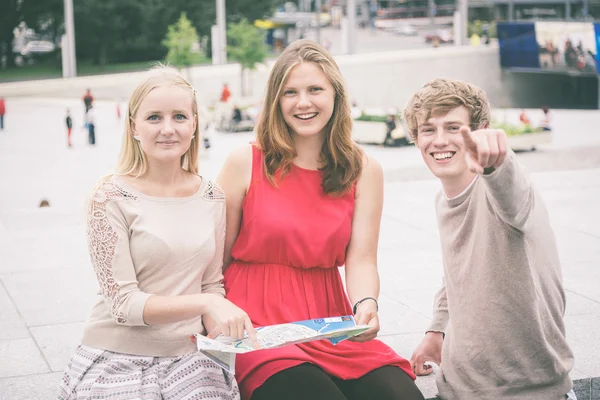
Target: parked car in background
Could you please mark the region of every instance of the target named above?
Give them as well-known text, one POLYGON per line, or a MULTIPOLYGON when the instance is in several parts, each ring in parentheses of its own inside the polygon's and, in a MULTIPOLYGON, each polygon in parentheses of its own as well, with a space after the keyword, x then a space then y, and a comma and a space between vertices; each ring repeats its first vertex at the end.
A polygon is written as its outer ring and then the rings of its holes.
POLYGON ((52 42, 48 41, 37 40, 35 41, 31 41, 26 44, 20 51, 21 55, 26 56, 31 56, 39 54, 44 54, 49 53, 55 50, 56 46, 52 42))
POLYGON ((31 40, 21 47, 17 49, 13 48, 13 54, 16 65, 21 66, 27 64, 31 64, 52 58, 55 56, 59 49, 55 44, 50 41, 44 40, 31 40))

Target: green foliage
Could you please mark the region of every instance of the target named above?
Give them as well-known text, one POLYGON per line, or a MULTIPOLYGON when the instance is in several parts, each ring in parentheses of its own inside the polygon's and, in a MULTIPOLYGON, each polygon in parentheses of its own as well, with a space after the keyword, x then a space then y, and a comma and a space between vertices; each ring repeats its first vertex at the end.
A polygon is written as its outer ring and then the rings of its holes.
MULTIPOLYGON (((177 22, 182 12, 186 13, 188 18, 200 37, 208 37, 216 19, 215 0, 73 0, 77 58, 79 63, 89 60, 103 68, 105 64, 158 60, 164 58, 168 50, 162 43, 168 32, 169 25, 177 22)), ((22 20, 39 34, 50 39, 58 40, 64 32, 64 19, 63 0, 0 0, 0 52, 6 53, 10 67, 12 60, 10 56, 14 29, 22 20)), ((244 18, 250 21, 263 18, 272 13, 277 5, 282 4, 284 0, 226 0, 227 24, 239 21, 244 18)))
POLYGON ((38 35, 47 37, 53 41, 57 41, 62 33, 61 29, 64 21, 64 0, 45 0, 43 1, 22 1, 23 20, 29 28, 34 29, 38 35))
POLYGON ((362 115, 354 120, 358 121, 375 122, 386 122, 387 116, 360 114, 362 115))
POLYGON ((236 61, 241 64, 242 68, 251 70, 255 69, 257 64, 263 63, 268 54, 268 50, 265 41, 264 33, 258 28, 251 24, 244 18, 240 22, 230 24, 227 33, 227 37, 229 44, 227 45, 228 57, 232 60, 236 61))
POLYGON ((496 22, 494 21, 488 22, 486 21, 476 20, 469 23, 468 26, 468 37, 471 37, 474 33, 481 37, 484 32, 484 26, 487 25, 490 38, 494 38, 497 37, 496 22))
POLYGON ((168 26, 168 32, 165 39, 162 41, 163 45, 169 49, 166 59, 167 62, 177 67, 184 67, 192 65, 193 57, 192 48, 194 44, 198 42, 198 36, 195 28, 194 28, 184 12, 180 16, 179 20, 175 24, 168 26))
MULTIPOLYGON (((357 121, 378 122, 380 122, 384 123, 387 122, 387 115, 376 115, 360 114, 362 115, 354 120, 357 121)), ((402 119, 403 118, 399 115, 396 116, 396 121, 401 121, 402 119)))
POLYGON ((492 121, 493 128, 498 129, 503 129, 508 136, 514 136, 526 134, 536 133, 543 132, 543 128, 540 127, 536 128, 522 124, 517 124, 501 123, 492 121))
MULTIPOLYGON (((94 63, 102 66, 120 60, 119 55, 124 53, 129 49, 132 42, 142 36, 142 28, 143 22, 139 17, 143 10, 143 2, 136 0, 122 0, 118 1, 108 0, 103 1, 91 0, 76 0, 74 4, 74 14, 75 30, 76 52, 78 60, 91 59, 94 63)), ((159 58, 154 55, 151 59, 159 58)))

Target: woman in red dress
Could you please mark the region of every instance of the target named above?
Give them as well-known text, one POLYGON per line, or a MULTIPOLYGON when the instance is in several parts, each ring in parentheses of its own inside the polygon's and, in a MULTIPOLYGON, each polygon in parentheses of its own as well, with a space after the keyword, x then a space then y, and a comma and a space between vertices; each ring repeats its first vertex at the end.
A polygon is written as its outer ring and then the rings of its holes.
POLYGON ((383 173, 379 163, 364 154, 351 138, 352 123, 346 89, 337 64, 324 48, 309 40, 300 40, 291 44, 275 63, 269 78, 263 111, 257 126, 257 142, 232 152, 225 163, 218 180, 226 195, 227 209, 227 231, 225 249, 225 286, 228 299, 248 313, 254 325, 261 326, 318 318, 355 314, 357 324, 368 324, 371 328, 355 338, 334 345, 324 340, 237 355, 236 374, 243 400, 284 399, 392 399, 411 400, 424 398, 414 383, 415 377, 408 362, 379 340, 374 340, 379 330, 378 308, 379 278, 377 268, 377 249, 383 199, 383 173), (347 295, 338 268, 345 265, 347 295))

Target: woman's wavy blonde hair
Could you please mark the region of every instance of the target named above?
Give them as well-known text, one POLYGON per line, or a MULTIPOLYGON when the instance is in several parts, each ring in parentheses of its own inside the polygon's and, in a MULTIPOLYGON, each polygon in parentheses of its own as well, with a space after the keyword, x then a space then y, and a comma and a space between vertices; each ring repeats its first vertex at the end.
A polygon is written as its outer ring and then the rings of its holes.
POLYGON ((133 92, 130 98, 126 114, 125 129, 121 151, 115 171, 116 175, 128 175, 141 176, 147 171, 148 165, 147 158, 141 147, 140 143, 133 138, 134 134, 132 124, 141 103, 150 92, 156 88, 164 86, 171 86, 184 88, 189 90, 192 101, 192 106, 193 116, 196 126, 190 146, 186 153, 181 156, 181 167, 185 170, 194 174, 198 173, 198 155, 199 151, 198 146, 199 134, 198 109, 195 90, 187 80, 173 68, 162 66, 157 66, 149 71, 148 75, 136 88, 133 92))
POLYGON ((292 69, 301 63, 310 62, 320 67, 335 90, 334 108, 332 116, 326 127, 327 133, 321 152, 321 160, 324 165, 321 169, 324 174, 322 184, 325 193, 339 195, 349 191, 361 175, 363 153, 351 138, 352 122, 346 88, 338 66, 329 53, 321 46, 311 40, 298 40, 289 45, 276 61, 271 71, 264 100, 264 109, 259 118, 256 129, 257 141, 264 154, 263 160, 265 173, 271 184, 276 185, 276 178, 277 173, 284 175, 290 171, 292 162, 297 155, 289 127, 284 120, 279 103, 285 85, 292 69))

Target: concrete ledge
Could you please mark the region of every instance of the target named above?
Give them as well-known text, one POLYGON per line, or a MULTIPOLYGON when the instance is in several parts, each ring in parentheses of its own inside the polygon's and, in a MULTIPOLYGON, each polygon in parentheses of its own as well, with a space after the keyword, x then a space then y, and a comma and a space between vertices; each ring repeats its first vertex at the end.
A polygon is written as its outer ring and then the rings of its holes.
MULTIPOLYGON (((578 400, 600 400, 600 377, 590 378, 591 377, 574 379, 574 390, 578 400)), ((435 374, 425 377, 418 377, 416 381, 417 385, 424 395, 426 400, 440 400, 437 396, 437 389, 435 385, 435 374)))
POLYGON ((512 136, 508 136, 508 143, 512 150, 517 151, 527 151, 535 149, 538 145, 550 143, 552 142, 552 134, 549 132, 541 132, 539 133, 531 133, 520 135, 512 136))
MULTIPOLYGON (((360 107, 378 107, 386 109, 392 106, 401 108, 413 92, 420 88, 426 81, 441 76, 458 79, 468 80, 486 90, 492 104, 508 104, 509 94, 502 83, 498 49, 497 45, 475 47, 469 46, 452 46, 441 48, 412 49, 384 52, 334 56, 348 86, 350 98, 360 99, 360 107)), ((0 91, 6 97, 43 96, 66 98, 81 98, 86 88, 90 88, 96 99, 105 99, 128 98, 134 88, 144 75, 144 71, 138 72, 122 73, 31 81, 0 83, 0 91)), ((233 90, 233 98, 236 102, 240 100, 241 71, 239 63, 225 65, 208 65, 189 68, 182 72, 198 90, 197 95, 201 104, 210 105, 216 103, 219 98, 223 83, 227 82, 233 90)), ((268 60, 264 65, 260 65, 247 75, 246 83, 249 96, 253 101, 259 101, 264 94, 268 76, 274 60, 268 60)))

